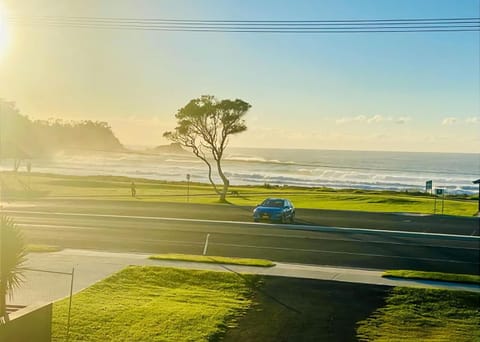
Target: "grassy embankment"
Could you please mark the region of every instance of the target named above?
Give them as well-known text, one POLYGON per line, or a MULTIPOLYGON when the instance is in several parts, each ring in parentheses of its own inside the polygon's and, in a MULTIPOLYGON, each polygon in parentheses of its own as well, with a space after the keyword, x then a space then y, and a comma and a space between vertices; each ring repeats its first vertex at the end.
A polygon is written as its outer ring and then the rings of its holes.
POLYGON ((184 261, 192 262, 205 263, 223 264, 236 265, 251 266, 264 267, 272 267, 276 264, 269 260, 262 259, 240 258, 229 257, 213 256, 194 255, 184 254, 159 254, 150 256, 149 259, 156 260, 184 261))
MULTIPOLYGON (((183 270, 169 268, 132 266, 98 283, 74 296, 72 311, 71 341, 125 341, 215 341, 223 337, 225 341, 333 340, 354 340, 355 336, 361 340, 398 341, 402 340, 429 341, 449 340, 454 341, 475 341, 480 337, 479 294, 456 291, 409 288, 396 288, 392 290, 381 286, 278 277, 260 277, 249 275, 238 275, 231 273, 183 270)), ((65 336, 68 303, 66 299, 54 304, 53 330, 54 340, 63 340, 65 336)))
MULTIPOLYGON (((132 198, 130 194, 130 179, 125 177, 101 176, 69 176, 38 174, 34 173, 30 176, 24 173, 3 172, 4 197, 18 200, 47 198, 56 199, 84 199, 142 201, 171 202, 186 202, 187 184, 183 182, 170 182, 139 179, 135 179, 137 190, 137 198, 132 198)), ((238 205, 254 206, 268 196, 287 197, 292 200, 297 208, 306 208, 367 211, 378 212, 409 212, 430 214, 433 212, 434 198, 422 193, 409 193, 356 190, 334 190, 326 188, 308 188, 247 186, 240 187, 232 186, 229 190, 238 192, 238 196, 229 196, 228 200, 233 204, 238 205)), ((478 206, 475 197, 460 197, 450 196, 445 200, 444 215, 454 215, 471 216, 475 214, 478 206)), ((194 183, 189 185, 190 203, 217 203, 218 197, 207 184, 194 183)), ((441 209, 439 200, 437 207, 437 214, 441 209)))
POLYGON ((387 297, 385 306, 377 310, 367 319, 359 323, 357 337, 362 341, 454 341, 459 342, 466 341, 480 341, 480 297, 478 293, 443 290, 422 289, 397 287, 393 289, 392 293, 387 297))
MULTIPOLYGON (((234 274, 228 273, 185 270, 169 268, 132 266, 94 285, 78 294, 73 299, 70 336, 70 341, 206 341, 217 340, 230 327, 235 325, 238 318, 245 313, 252 303, 251 297, 258 280, 257 276, 247 275, 242 278, 234 274)), ((53 311, 53 340, 64 340, 68 308, 68 299, 55 303, 53 311)))
POLYGON ((382 277, 392 277, 412 279, 441 281, 452 282, 467 283, 480 284, 480 275, 458 274, 449 273, 433 272, 429 272, 409 270, 388 270, 383 273, 382 277))

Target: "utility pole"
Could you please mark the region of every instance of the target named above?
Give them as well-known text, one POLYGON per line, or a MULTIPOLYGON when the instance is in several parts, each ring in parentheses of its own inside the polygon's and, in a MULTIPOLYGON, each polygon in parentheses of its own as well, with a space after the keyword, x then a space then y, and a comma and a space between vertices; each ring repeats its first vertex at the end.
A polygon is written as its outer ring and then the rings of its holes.
POLYGON ((480 179, 478 179, 472 182, 474 184, 478 184, 479 186, 479 190, 478 205, 478 210, 477 215, 480 215, 480 179))
MULTIPOLYGON (((2 128, 3 128, 2 123, 2 115, 3 117, 2 107, 3 103, 1 97, 0 100, 0 219, 3 214, 3 202, 2 204, 3 198, 2 194, 3 190, 3 178, 1 173, 2 149, 2 139, 3 135, 2 128)), ((2 275, 3 269, 3 242, 3 220, 1 220, 0 223, 0 275, 2 275)), ((5 320, 7 318, 3 317, 1 317, 5 320)), ((6 306, 6 302, 5 300, 5 304, 6 306)))

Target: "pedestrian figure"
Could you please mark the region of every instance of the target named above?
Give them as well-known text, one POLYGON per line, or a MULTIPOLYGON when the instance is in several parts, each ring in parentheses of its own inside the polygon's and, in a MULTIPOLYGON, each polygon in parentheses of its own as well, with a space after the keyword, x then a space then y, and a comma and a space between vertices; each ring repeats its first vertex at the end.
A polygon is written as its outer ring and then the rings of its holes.
POLYGON ((136 195, 136 186, 134 181, 132 181, 131 184, 131 193, 132 197, 134 197, 135 199, 136 195))
POLYGON ((31 163, 29 160, 26 165, 27 172, 30 173, 31 171, 31 163))

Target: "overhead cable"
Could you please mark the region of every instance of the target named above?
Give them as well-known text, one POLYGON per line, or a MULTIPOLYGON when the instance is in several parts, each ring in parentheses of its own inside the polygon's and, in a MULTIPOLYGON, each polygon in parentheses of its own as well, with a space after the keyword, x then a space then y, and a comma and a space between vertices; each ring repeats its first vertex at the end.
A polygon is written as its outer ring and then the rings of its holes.
POLYGON ((28 26, 38 26, 93 29, 164 31, 193 32, 257 33, 359 33, 392 32, 444 32, 467 31, 480 31, 480 18, 424 18, 402 19, 384 19, 332 20, 204 20, 182 19, 136 18, 77 17, 59 16, 35 16, 31 17, 19 16, 7 17, 8 21, 14 24, 28 26))

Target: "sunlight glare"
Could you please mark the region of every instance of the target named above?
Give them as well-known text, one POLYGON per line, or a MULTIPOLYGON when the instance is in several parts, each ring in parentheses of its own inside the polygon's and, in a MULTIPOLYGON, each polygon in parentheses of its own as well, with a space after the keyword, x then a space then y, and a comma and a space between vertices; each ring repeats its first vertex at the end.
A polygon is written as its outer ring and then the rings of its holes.
POLYGON ((0 58, 2 57, 6 49, 8 41, 8 30, 7 25, 6 14, 4 10, 1 6, 1 3, 0 6, 0 58))

